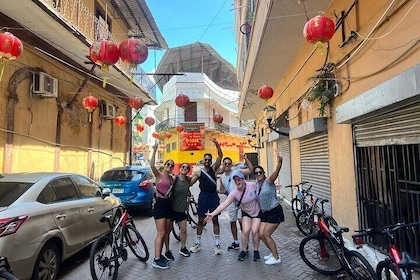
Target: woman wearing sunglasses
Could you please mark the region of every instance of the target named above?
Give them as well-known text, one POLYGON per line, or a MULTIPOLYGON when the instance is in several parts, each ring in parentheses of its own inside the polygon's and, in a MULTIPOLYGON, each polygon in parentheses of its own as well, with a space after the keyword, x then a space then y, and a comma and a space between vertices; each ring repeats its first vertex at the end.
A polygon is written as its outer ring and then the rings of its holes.
POLYGON ((280 152, 276 150, 277 158, 277 164, 273 173, 268 177, 266 177, 263 167, 259 166, 254 167, 254 171, 256 178, 257 189, 256 193, 258 197, 261 210, 260 216, 261 218, 261 222, 259 230, 259 236, 264 243, 269 249, 271 253, 269 256, 265 256, 265 264, 270 265, 281 264, 281 259, 278 253, 276 244, 271 235, 276 230, 280 223, 284 221, 284 215, 282 207, 279 203, 276 192, 276 186, 274 182, 277 178, 282 165, 283 158, 280 152))
POLYGON ((153 213, 157 232, 154 243, 155 251, 155 257, 151 266, 158 268, 165 269, 169 268, 168 258, 173 260, 173 256, 169 249, 169 235, 171 230, 172 222, 171 224, 172 212, 169 197, 171 190, 172 183, 174 179, 172 175, 174 167, 174 160, 167 160, 164 164, 162 171, 159 171, 155 165, 157 148, 159 147, 157 141, 153 146, 153 151, 150 166, 156 178, 155 184, 156 190, 156 201, 154 205, 153 213), (164 257, 162 254, 162 250, 165 242, 167 251, 164 257))
POLYGON ((244 182, 244 174, 236 171, 232 176, 236 188, 231 191, 225 201, 218 206, 213 212, 207 213, 206 222, 210 221, 233 202, 236 202, 236 206, 242 210, 242 225, 241 229, 242 233, 241 238, 241 251, 238 257, 239 262, 247 258, 248 254, 248 245, 250 232, 252 232, 252 237, 254 249, 254 255, 253 260, 256 261, 260 259, 259 251, 259 236, 260 216, 259 218, 260 209, 256 192, 256 182, 244 182))

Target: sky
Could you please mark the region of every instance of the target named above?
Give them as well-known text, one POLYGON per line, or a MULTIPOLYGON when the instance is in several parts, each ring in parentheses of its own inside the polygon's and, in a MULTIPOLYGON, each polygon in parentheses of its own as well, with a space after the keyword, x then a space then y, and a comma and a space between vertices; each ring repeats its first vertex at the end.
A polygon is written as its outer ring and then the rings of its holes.
MULTIPOLYGON (((207 43, 213 47, 219 54, 236 68, 237 43, 236 42, 234 25, 235 19, 235 10, 233 10, 233 0, 145 0, 157 25, 163 37, 170 48, 186 45, 197 42, 207 43)), ((161 51, 149 50, 149 54, 147 60, 141 64, 141 68, 147 73, 153 73, 163 56, 165 51, 161 51)), ((160 95, 157 91, 158 102, 160 99, 160 95)), ((154 78, 150 75, 149 78, 154 78)))

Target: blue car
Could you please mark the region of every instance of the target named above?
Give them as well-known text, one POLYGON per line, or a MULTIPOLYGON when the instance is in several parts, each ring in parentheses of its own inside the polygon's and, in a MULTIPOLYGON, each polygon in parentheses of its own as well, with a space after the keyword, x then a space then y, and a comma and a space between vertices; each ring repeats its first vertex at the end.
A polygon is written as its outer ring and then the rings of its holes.
POLYGON ((126 207, 131 210, 145 210, 151 214, 155 188, 155 177, 150 167, 148 166, 140 166, 135 165, 131 166, 119 167, 108 170, 101 176, 100 180, 101 186, 111 189, 111 192, 123 202, 128 198, 132 197, 136 193, 137 197, 126 203, 126 207))

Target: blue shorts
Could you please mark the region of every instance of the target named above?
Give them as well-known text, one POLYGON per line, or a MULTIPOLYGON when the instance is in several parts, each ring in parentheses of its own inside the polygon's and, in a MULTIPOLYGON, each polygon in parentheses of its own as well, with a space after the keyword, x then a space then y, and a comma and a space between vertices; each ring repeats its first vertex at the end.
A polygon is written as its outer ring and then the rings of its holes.
POLYGON ((154 219, 163 219, 161 218, 171 219, 172 217, 172 212, 171 207, 170 200, 168 199, 157 197, 156 203, 154 205, 153 213, 154 219))
POLYGON ((260 212, 261 222, 277 224, 278 223, 284 222, 284 215, 283 210, 281 205, 279 205, 274 208, 268 211, 262 212, 263 211, 260 212))
POLYGON ((200 193, 198 199, 198 216, 201 217, 205 217, 207 212, 212 212, 218 207, 220 203, 220 199, 217 193, 201 192, 200 193))

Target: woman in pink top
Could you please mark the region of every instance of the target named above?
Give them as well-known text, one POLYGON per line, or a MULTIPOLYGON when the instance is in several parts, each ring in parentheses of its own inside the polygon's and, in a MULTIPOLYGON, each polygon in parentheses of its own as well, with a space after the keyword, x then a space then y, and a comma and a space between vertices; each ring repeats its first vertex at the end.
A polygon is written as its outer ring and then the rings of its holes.
POLYGON ((235 172, 232 177, 234 181, 236 188, 231 191, 225 201, 218 206, 212 213, 207 213, 205 220, 207 222, 211 221, 214 216, 217 215, 234 201, 236 202, 237 207, 240 207, 242 211, 242 228, 241 245, 242 249, 238 257, 238 261, 243 261, 248 255, 248 242, 250 233, 252 230, 252 237, 254 249, 254 261, 260 260, 259 249, 259 228, 261 220, 259 216, 260 209, 256 192, 256 186, 255 182, 244 182, 244 175, 240 172, 235 172))
POLYGON ((158 268, 165 269, 169 268, 168 258, 173 260, 173 256, 169 248, 169 235, 171 230, 172 222, 171 223, 172 214, 170 201, 168 196, 171 190, 173 179, 174 160, 167 160, 164 165, 162 171, 160 172, 155 165, 155 161, 158 144, 157 143, 152 147, 153 151, 150 166, 156 178, 156 200, 153 211, 157 233, 154 243, 155 251, 155 257, 151 266, 158 268), (164 256, 162 253, 163 245, 165 242, 167 251, 164 256))

